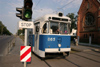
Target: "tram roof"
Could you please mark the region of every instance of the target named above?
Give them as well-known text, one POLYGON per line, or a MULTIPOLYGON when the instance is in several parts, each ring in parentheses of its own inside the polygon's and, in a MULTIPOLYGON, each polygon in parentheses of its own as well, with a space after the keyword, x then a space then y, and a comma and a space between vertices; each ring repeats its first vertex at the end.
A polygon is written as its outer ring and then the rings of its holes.
POLYGON ((35 22, 44 21, 48 21, 54 19, 52 18, 57 19, 66 19, 64 20, 68 19, 66 20, 71 21, 71 19, 69 17, 65 16, 60 16, 56 14, 48 14, 46 15, 45 15, 35 20, 35 22))

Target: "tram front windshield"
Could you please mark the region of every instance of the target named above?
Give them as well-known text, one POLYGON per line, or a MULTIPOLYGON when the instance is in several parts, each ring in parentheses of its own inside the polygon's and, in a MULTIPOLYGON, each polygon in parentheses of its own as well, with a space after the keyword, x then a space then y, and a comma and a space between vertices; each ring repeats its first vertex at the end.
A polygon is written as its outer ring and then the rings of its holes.
POLYGON ((50 22, 50 33, 53 34, 68 34, 68 28, 69 28, 67 23, 59 22, 60 23, 56 22, 50 22))

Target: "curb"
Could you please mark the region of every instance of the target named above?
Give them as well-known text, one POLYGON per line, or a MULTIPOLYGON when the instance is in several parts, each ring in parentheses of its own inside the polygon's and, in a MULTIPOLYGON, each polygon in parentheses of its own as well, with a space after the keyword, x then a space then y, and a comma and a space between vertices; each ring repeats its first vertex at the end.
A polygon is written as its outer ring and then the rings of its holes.
POLYGON ((93 47, 100 48, 100 46, 98 45, 92 44, 90 45, 86 43, 79 43, 79 45, 88 46, 93 47))
POLYGON ((99 49, 84 49, 84 50, 71 47, 71 51, 72 50, 80 52, 91 51, 100 51, 99 49))

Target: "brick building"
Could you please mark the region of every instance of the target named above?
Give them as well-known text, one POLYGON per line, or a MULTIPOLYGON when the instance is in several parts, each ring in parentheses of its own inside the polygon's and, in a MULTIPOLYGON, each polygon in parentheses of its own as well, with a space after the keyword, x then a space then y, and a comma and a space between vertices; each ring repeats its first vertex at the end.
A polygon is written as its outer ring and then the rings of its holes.
POLYGON ((89 37, 90 35, 92 39, 92 43, 95 44, 100 44, 100 0, 83 0, 78 13, 78 17, 77 30, 77 36, 81 37, 80 38, 80 42, 89 42, 89 37))

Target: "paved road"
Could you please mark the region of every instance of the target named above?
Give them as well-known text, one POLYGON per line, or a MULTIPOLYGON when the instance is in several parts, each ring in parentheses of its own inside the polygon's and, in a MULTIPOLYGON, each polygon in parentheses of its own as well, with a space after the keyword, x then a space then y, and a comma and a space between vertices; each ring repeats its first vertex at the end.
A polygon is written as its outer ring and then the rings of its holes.
POLYGON ((10 42, 13 38, 14 40, 14 36, 0 36, 0 56, 4 55, 6 50, 8 46, 8 42, 10 42))
POLYGON ((32 55, 32 61, 30 65, 29 63, 27 67, 34 67, 32 66, 37 67, 100 67, 100 53, 98 52, 91 51, 87 51, 85 52, 77 52, 71 53, 69 57, 63 58, 55 58, 47 59, 43 61, 39 58, 33 54, 32 55))
MULTIPOLYGON (((98 51, 93 51, 95 50, 91 51, 93 50, 89 51, 79 51, 81 52, 72 51, 69 57, 63 58, 59 57, 61 58, 50 58, 43 60, 42 60, 34 54, 32 52, 32 59, 31 63, 29 63, 28 62, 27 67, 100 67, 100 52, 98 51)), ((24 45, 23 44, 22 40, 18 37, 17 36, 15 46, 10 53, 6 56, 2 56, 0 60, 0 67, 24 67, 24 64, 20 62, 20 46, 24 45)))

